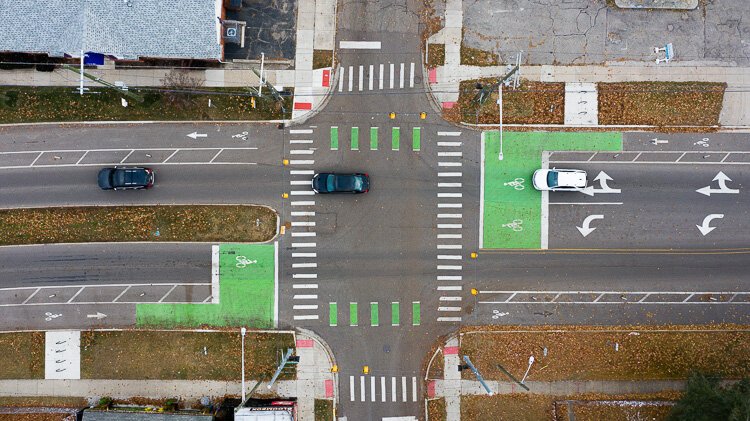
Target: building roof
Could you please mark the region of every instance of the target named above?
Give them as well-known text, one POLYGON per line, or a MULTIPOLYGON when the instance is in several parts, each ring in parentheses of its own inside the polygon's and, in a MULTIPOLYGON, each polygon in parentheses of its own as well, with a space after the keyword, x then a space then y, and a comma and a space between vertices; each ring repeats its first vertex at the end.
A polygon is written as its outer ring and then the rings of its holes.
POLYGON ((221 0, 0 0, 0 27, 2 31, 0 38, 0 51, 46 53, 52 56, 72 55, 79 56, 81 50, 112 55, 122 59, 136 59, 141 57, 172 58, 221 59, 220 26, 221 0))

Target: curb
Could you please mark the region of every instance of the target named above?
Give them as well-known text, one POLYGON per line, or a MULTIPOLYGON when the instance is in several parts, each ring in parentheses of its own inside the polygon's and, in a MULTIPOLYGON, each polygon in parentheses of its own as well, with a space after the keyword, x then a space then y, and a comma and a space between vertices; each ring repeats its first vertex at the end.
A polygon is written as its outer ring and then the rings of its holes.
MULTIPOLYGON (((334 354, 332 350, 326 341, 321 337, 311 330, 300 327, 296 327, 296 331, 300 334, 308 336, 321 346, 324 350, 331 366, 337 365, 336 360, 334 354)), ((339 382, 338 373, 332 373, 334 381, 334 390, 333 399, 334 413, 336 412, 335 409, 337 407, 338 399, 339 382)))

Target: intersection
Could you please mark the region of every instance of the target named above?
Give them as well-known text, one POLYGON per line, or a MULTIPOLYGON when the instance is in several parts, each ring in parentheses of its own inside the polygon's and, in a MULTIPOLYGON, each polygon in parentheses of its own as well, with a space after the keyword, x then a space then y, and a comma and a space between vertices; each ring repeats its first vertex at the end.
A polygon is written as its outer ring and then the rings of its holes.
POLYGON ((283 231, 273 241, 241 253, 260 255, 261 266, 237 259, 241 246, 200 243, 71 244, 0 247, 0 326, 3 330, 141 326, 173 323, 235 325, 212 306, 223 305, 236 321, 246 317, 253 300, 236 297, 256 294, 271 307, 258 308, 258 328, 311 329, 329 343, 339 366, 338 414, 357 421, 420 415, 424 357, 438 339, 461 326, 487 324, 587 324, 748 323, 750 288, 745 279, 749 251, 746 188, 749 182, 750 148, 744 133, 505 132, 502 147, 495 129, 473 130, 443 121, 429 96, 420 57, 418 4, 381 8, 382 2, 344 2, 337 34, 340 40, 378 40, 383 47, 375 50, 340 50, 331 93, 324 106, 306 121, 290 125, 213 123, 57 125, 5 127, 0 132, 0 200, 4 208, 98 205, 197 204, 257 204, 276 209, 283 231), (141 194, 110 194, 94 188, 97 168, 114 164, 149 165, 156 169, 157 187, 141 194), (581 168, 589 173, 591 190, 572 193, 537 193, 529 183, 535 168, 581 168), (316 196, 309 180, 318 172, 363 172, 371 176, 371 192, 362 195, 316 196), (211 277, 219 259, 230 268, 262 271, 263 290, 211 277))

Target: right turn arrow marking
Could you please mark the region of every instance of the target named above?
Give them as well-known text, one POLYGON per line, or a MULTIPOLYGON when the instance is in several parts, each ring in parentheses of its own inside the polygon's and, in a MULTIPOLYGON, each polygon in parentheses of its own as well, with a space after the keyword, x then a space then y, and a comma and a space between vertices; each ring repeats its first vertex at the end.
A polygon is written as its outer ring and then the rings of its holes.
POLYGON ((709 225, 712 220, 717 219, 722 219, 724 216, 724 214, 708 214, 704 219, 702 225, 695 225, 699 230, 703 236, 705 236, 716 228, 709 225))
POLYGON ((590 227, 590 223, 595 220, 603 219, 605 215, 590 215, 585 218, 583 222, 582 227, 576 227, 584 238, 596 229, 595 227, 590 227))

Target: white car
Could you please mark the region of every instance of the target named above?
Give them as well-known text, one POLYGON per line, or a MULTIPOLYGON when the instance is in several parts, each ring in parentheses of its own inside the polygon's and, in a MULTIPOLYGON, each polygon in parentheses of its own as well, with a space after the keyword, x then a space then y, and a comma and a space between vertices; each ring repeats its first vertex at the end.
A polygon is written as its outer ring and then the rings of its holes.
POLYGON ((535 189, 542 191, 581 191, 587 187, 587 174, 584 170, 566 169, 554 169, 540 169, 535 171, 533 175, 532 182, 535 189))

